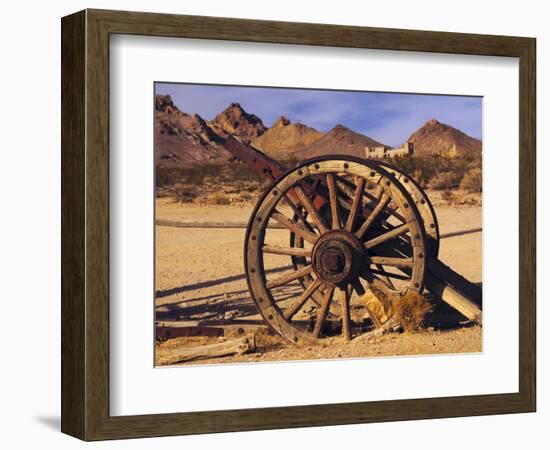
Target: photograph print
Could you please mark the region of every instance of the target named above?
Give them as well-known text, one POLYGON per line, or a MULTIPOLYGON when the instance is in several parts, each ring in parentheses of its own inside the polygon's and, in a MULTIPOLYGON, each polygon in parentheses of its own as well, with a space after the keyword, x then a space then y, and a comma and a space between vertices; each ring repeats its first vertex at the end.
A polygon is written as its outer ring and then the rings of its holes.
POLYGON ((482 352, 482 97, 450 95, 194 84, 175 82, 154 83, 155 234, 155 366, 186 366, 200 364, 249 363, 467 353, 482 352))

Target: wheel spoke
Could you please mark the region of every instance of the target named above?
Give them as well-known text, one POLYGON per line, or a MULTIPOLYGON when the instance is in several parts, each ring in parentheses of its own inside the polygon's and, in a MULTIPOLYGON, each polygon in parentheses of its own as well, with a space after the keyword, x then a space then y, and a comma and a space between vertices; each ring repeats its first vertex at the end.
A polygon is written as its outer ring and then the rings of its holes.
POLYGON ((272 213, 271 217, 276 221, 288 229, 301 237, 305 240, 313 244, 317 241, 317 235, 307 230, 287 217, 283 214, 276 210, 272 213))
POLYGON ((362 238, 368 229, 378 216, 388 204, 390 202, 390 198, 387 194, 383 193, 378 203, 374 209, 369 215, 357 232, 355 234, 359 239, 363 239, 362 238))
POLYGON ((310 274, 313 269, 311 265, 308 265, 291 273, 280 277, 274 280, 270 281, 266 283, 266 287, 269 289, 281 286, 289 283, 300 278, 302 278, 310 274))
POLYGON ((311 296, 317 288, 321 285, 321 281, 319 279, 315 279, 310 283, 300 297, 289 307, 285 310, 284 314, 285 320, 291 320, 294 316, 303 306, 311 296))
POLYGON ((346 341, 351 339, 351 331, 350 308, 350 299, 351 295, 348 287, 347 286, 343 289, 341 289, 341 297, 342 319, 342 335, 346 341))
POLYGON ((298 197, 311 217, 311 221, 315 224, 318 229, 320 233, 327 233, 328 229, 323 220, 320 216, 316 208, 300 186, 295 186, 294 189, 298 197))
POLYGON ((299 223, 307 230, 315 234, 314 230, 311 226, 307 221, 298 207, 289 197, 290 196, 286 194, 282 197, 293 211, 299 223))
POLYGON ((329 190, 329 195, 331 208, 332 220, 332 229, 341 229, 342 225, 340 220, 339 209, 338 197, 337 188, 335 182, 333 173, 328 173, 326 177, 327 179, 327 183, 329 190))
POLYGON ((413 264, 412 258, 400 258, 392 257, 374 256, 370 256, 369 259, 372 264, 377 264, 387 266, 399 267, 404 268, 412 268, 413 264))
POLYGON ((359 208, 362 207, 362 201, 363 193, 365 182, 365 178, 358 177, 358 179, 352 203, 351 210, 346 223, 345 230, 349 232, 352 232, 359 208))
POLYGON ((404 224, 394 228, 393 229, 370 240, 365 243, 365 247, 368 249, 385 242, 408 232, 409 230, 409 224, 404 224))
POLYGON ((330 286, 327 286, 321 307, 317 310, 317 316, 315 326, 313 332, 314 337, 318 337, 320 333, 322 327, 326 319, 326 318, 332 298, 334 290, 334 287, 330 286))
POLYGON ((389 272, 386 271, 381 268, 377 269, 369 269, 372 273, 376 275, 380 275, 387 278, 389 282, 391 282, 390 278, 394 278, 394 279, 406 281, 410 280, 410 278, 405 275, 389 272))
POLYGON ((299 247, 282 247, 274 245, 264 245, 262 251, 265 253, 283 255, 294 256, 311 257, 311 250, 299 247))

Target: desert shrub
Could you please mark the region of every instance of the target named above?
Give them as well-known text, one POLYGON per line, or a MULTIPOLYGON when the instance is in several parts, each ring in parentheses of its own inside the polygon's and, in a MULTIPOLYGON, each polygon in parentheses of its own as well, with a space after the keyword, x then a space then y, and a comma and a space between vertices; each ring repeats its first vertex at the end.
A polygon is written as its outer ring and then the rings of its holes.
POLYGON ((460 188, 469 192, 482 192, 482 171, 480 167, 474 167, 467 172, 463 177, 460 183, 460 188))
POLYGON ((424 295, 409 289, 403 296, 396 300, 392 301, 393 317, 403 328, 406 331, 413 331, 421 327, 427 314, 432 311, 432 305, 424 295))
POLYGON ((431 179, 429 185, 432 189, 441 190, 446 190, 458 187, 462 177, 462 173, 458 172, 439 172, 431 179))
POLYGON ((223 166, 223 177, 224 181, 252 181, 256 182, 260 181, 261 175, 251 168, 245 164, 240 162, 233 162, 223 166))
POLYGON ((223 194, 215 194, 210 200, 212 204, 219 205, 227 205, 230 203, 230 199, 226 196, 223 194))
MULTIPOLYGON (((455 188, 467 171, 475 167, 481 167, 481 159, 480 155, 475 155, 457 158, 451 158, 434 155, 419 156, 411 155, 395 157, 388 161, 418 182, 423 188, 429 186, 433 187, 433 181, 437 184, 441 181, 448 185, 450 181, 454 181, 455 188), (440 175, 446 173, 455 175, 440 175)), ((437 189, 447 189, 446 185, 437 189)))
POLYGON ((454 195, 452 191, 450 190, 446 190, 442 192, 441 195, 442 200, 449 204, 451 204, 452 203, 454 199, 454 195))
POLYGON ((174 200, 178 203, 191 203, 197 197, 197 193, 194 189, 190 187, 177 184, 173 190, 173 196, 174 200))
POLYGON ((179 183, 191 184, 199 186, 208 181, 215 183, 240 182, 253 183, 257 186, 266 178, 243 163, 236 161, 221 164, 215 163, 175 167, 157 166, 155 176, 155 183, 156 187, 169 187, 179 183))

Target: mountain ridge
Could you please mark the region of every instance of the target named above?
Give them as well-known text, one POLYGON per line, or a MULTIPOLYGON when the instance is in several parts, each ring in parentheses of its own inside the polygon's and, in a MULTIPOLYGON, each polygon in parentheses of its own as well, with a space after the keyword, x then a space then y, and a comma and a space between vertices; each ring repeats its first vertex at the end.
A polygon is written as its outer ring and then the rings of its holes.
POLYGON ((456 128, 438 121, 432 118, 411 134, 407 141, 413 143, 415 156, 436 155, 450 157, 465 156, 469 154, 477 154, 482 152, 482 141, 474 138, 468 135, 456 128))
MULTIPOLYGON (((280 116, 269 129, 258 116, 246 112, 239 103, 232 103, 212 120, 206 120, 197 114, 191 114, 181 111, 174 103, 170 95, 155 95, 155 165, 176 166, 191 164, 224 163, 234 158, 223 146, 226 138, 231 135, 236 136, 253 145, 272 158, 283 161, 294 160, 301 160, 329 154, 335 154, 367 157, 366 147, 389 147, 370 137, 339 124, 327 132, 323 132, 302 123, 294 123, 284 116, 280 116)), ((414 146, 414 154, 418 156, 437 155, 448 157, 460 157, 471 154, 481 154, 482 142, 449 125, 442 123, 435 119, 430 119, 410 135, 406 142, 412 142, 414 146)))

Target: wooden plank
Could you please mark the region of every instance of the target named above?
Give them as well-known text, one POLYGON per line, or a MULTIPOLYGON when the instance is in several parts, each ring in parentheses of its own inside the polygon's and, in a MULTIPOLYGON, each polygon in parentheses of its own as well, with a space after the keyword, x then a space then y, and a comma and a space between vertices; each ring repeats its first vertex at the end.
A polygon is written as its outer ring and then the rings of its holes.
POLYGON ((431 258, 428 261, 428 270, 435 276, 453 286, 459 291, 463 293, 466 297, 472 300, 480 306, 482 299, 482 289, 456 272, 439 260, 431 258))
POLYGON ((482 312, 476 304, 467 298, 447 283, 428 272, 428 273, 425 279, 425 285, 428 290, 436 296, 440 298, 469 319, 481 323, 482 321, 482 312))
POLYGON ((188 326, 184 327, 178 326, 163 326, 156 326, 156 341, 164 341, 168 339, 172 339, 178 337, 193 337, 197 336, 218 337, 224 337, 224 329, 219 327, 199 326, 188 326))
POLYGON ((238 354, 239 355, 254 352, 256 348, 254 335, 252 334, 241 338, 216 344, 200 346, 201 347, 190 347, 178 349, 165 356, 161 357, 157 361, 159 365, 166 365, 202 359, 208 359, 238 354))

